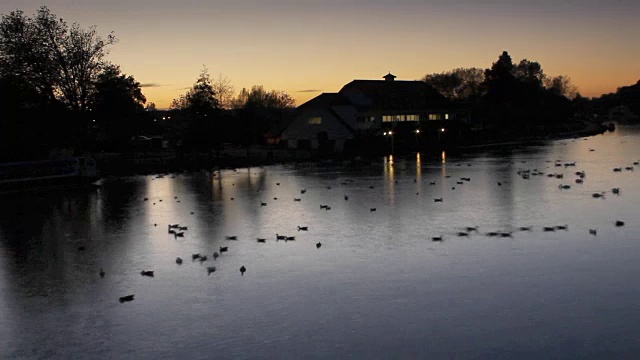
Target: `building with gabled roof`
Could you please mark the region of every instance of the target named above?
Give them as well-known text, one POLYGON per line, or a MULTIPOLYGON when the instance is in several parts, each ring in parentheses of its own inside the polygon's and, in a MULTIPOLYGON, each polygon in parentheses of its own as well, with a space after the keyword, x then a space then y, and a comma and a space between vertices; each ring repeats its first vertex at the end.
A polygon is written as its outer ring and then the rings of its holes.
POLYGON ((395 75, 388 73, 383 80, 354 80, 343 86, 338 93, 323 93, 299 106, 293 120, 280 136, 289 148, 315 149, 327 151, 342 151, 357 139, 382 137, 389 134, 411 132, 413 137, 423 129, 436 127, 440 131, 449 121, 463 119, 460 111, 454 111, 449 101, 430 85, 422 81, 397 81, 395 75))

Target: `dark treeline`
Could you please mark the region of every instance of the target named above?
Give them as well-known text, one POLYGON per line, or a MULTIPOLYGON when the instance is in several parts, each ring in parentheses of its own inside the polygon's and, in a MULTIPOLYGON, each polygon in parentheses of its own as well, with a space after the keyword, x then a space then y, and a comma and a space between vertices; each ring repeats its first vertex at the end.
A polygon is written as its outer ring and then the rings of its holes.
POLYGON ((229 81, 221 76, 213 82, 205 68, 189 91, 174 101, 169 112, 159 112, 153 103, 147 103, 140 84, 133 76, 124 74, 119 66, 108 61, 109 48, 118 42, 112 32, 105 37, 98 34, 95 27, 83 28, 75 23, 70 25, 55 15, 46 7, 41 7, 32 17, 25 15, 20 9, 3 16, 0 25, 0 161, 14 161, 46 158, 59 155, 77 155, 88 152, 126 152, 135 150, 137 145, 132 139, 140 135, 162 138, 181 151, 202 151, 214 149, 227 142, 245 145, 264 143, 269 132, 276 132, 282 127, 295 104, 289 95, 280 91, 267 91, 261 86, 244 89, 235 97, 229 81))
MULTIPOLYGON (((125 74, 119 66, 108 61, 109 48, 118 42, 113 33, 103 36, 98 34, 95 27, 83 28, 76 24, 69 25, 45 7, 41 7, 31 18, 18 10, 2 16, 0 24, 0 162, 47 158, 58 155, 77 155, 87 152, 105 152, 126 153, 140 149, 136 136, 159 139, 170 148, 182 153, 193 152, 214 154, 225 143, 247 146, 257 144, 271 144, 292 117, 295 101, 286 93, 257 86, 234 93, 230 81, 222 76, 213 80, 205 66, 190 89, 173 101, 170 110, 157 110, 154 103, 147 103, 140 84, 133 76, 125 74)), ((519 136, 541 135, 574 128, 583 120, 637 119, 640 112, 640 83, 619 88, 617 92, 592 99, 582 97, 567 76, 547 77, 539 63, 525 59, 515 64, 507 52, 503 52, 489 69, 469 68, 428 75, 423 79, 452 101, 453 106, 470 111, 472 133, 480 135, 480 141, 519 136)))
POLYGON ((628 112, 631 117, 639 115, 640 83, 633 86, 619 88, 617 93, 591 99, 581 96, 567 75, 551 77, 545 74, 540 63, 524 59, 517 63, 513 62, 509 54, 505 50, 489 69, 471 68, 459 68, 443 73, 426 75, 423 80, 430 84, 453 102, 456 106, 470 110, 476 134, 480 134, 483 140, 501 139, 544 135, 577 129, 584 126, 584 121, 597 121, 620 120, 610 112, 614 109, 628 112))

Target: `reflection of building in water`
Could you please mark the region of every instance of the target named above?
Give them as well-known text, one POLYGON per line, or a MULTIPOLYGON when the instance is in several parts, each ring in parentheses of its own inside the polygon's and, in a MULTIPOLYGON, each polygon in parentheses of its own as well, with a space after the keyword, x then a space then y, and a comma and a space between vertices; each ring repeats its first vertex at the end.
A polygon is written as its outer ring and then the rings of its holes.
POLYGON ((387 190, 387 194, 390 204, 394 204, 395 196, 395 168, 394 159, 393 155, 388 155, 390 156, 385 157, 384 168, 384 177, 387 190))
POLYGON ((313 149, 324 151, 361 150, 367 147, 373 146, 394 148, 399 151, 424 148, 435 143, 448 141, 448 137, 455 137, 469 122, 468 112, 455 107, 433 87, 422 81, 396 81, 394 75, 388 73, 383 80, 355 80, 343 86, 338 93, 324 93, 297 107, 295 118, 283 132, 280 139, 290 148, 313 149))
POLYGON ((416 153, 416 180, 419 185, 421 180, 422 174, 422 166, 421 155, 418 151, 418 153, 416 153))

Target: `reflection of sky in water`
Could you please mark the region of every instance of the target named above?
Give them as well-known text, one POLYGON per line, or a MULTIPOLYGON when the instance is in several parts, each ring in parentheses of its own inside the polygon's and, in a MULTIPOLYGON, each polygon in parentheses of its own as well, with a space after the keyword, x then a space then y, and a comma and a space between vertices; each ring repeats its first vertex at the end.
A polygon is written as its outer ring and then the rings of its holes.
POLYGON ((348 354, 369 358, 444 356, 459 354, 463 357, 516 357, 520 355, 564 357, 638 353, 639 314, 634 309, 640 292, 631 282, 640 275, 637 259, 639 227, 635 220, 640 197, 639 171, 612 172, 612 168, 639 161, 638 128, 623 128, 588 139, 565 140, 511 149, 484 149, 475 154, 422 154, 381 158, 370 164, 306 163, 247 169, 132 177, 107 181, 104 188, 87 193, 62 192, 2 197, 0 225, 0 332, 3 357, 123 357, 223 357, 331 357, 348 354), (167 234, 167 224, 189 226, 183 239, 167 234), (513 238, 487 237, 490 231, 513 231, 513 238), (541 227, 567 224, 568 231, 543 232, 541 227), (545 174, 524 179, 517 172, 536 169, 545 174), (479 226, 468 238, 455 235, 467 226, 479 226), (230 249, 214 263, 210 256, 223 245, 230 249), (204 264, 190 261, 193 253, 209 254, 204 264), (117 297, 135 293, 135 301, 120 305, 117 297), (586 172, 584 184, 575 184, 576 170, 586 172), (296 241, 276 241, 276 234, 295 236, 296 241), (155 278, 140 277, 140 270, 155 270, 155 278), (576 167, 555 166, 555 161, 576 162, 576 167), (592 192, 606 191, 605 199, 593 199, 592 192), (612 225, 617 218, 627 222, 621 229, 612 225), (443 235, 444 243, 433 243, 430 237, 443 235), (108 273, 103 280, 96 275, 101 266, 108 273), (516 231, 521 226, 533 226, 533 232, 516 231), (237 270, 244 264, 249 271, 242 277, 237 270), (207 277, 206 265, 219 269, 207 277), (551 173, 563 173, 563 179, 546 177, 551 173), (610 193, 613 186, 621 189, 620 197, 610 193), (174 263, 178 255, 185 260, 181 267, 174 263), (309 226, 309 232, 298 231, 297 226, 309 226), (558 188, 562 183, 572 186, 567 191, 558 188), (587 229, 598 229, 597 237, 589 234, 587 229), (255 242, 258 237, 267 239, 265 244, 255 242), (234 234, 238 241, 224 240, 234 234))

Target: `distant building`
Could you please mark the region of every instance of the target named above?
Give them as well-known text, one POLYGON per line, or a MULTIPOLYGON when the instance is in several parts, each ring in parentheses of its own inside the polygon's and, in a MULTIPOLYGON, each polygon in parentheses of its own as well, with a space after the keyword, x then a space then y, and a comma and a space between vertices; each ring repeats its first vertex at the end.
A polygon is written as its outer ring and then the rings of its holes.
POLYGON ((289 148, 312 149, 331 151, 342 151, 365 139, 382 142, 385 136, 395 135, 398 144, 408 139, 418 142, 420 136, 426 139, 454 123, 468 123, 467 112, 455 109, 447 99, 431 86, 421 81, 397 81, 395 76, 390 73, 384 76, 384 80, 355 80, 343 86, 338 93, 323 93, 299 106, 292 122, 282 132, 281 139, 289 148))

